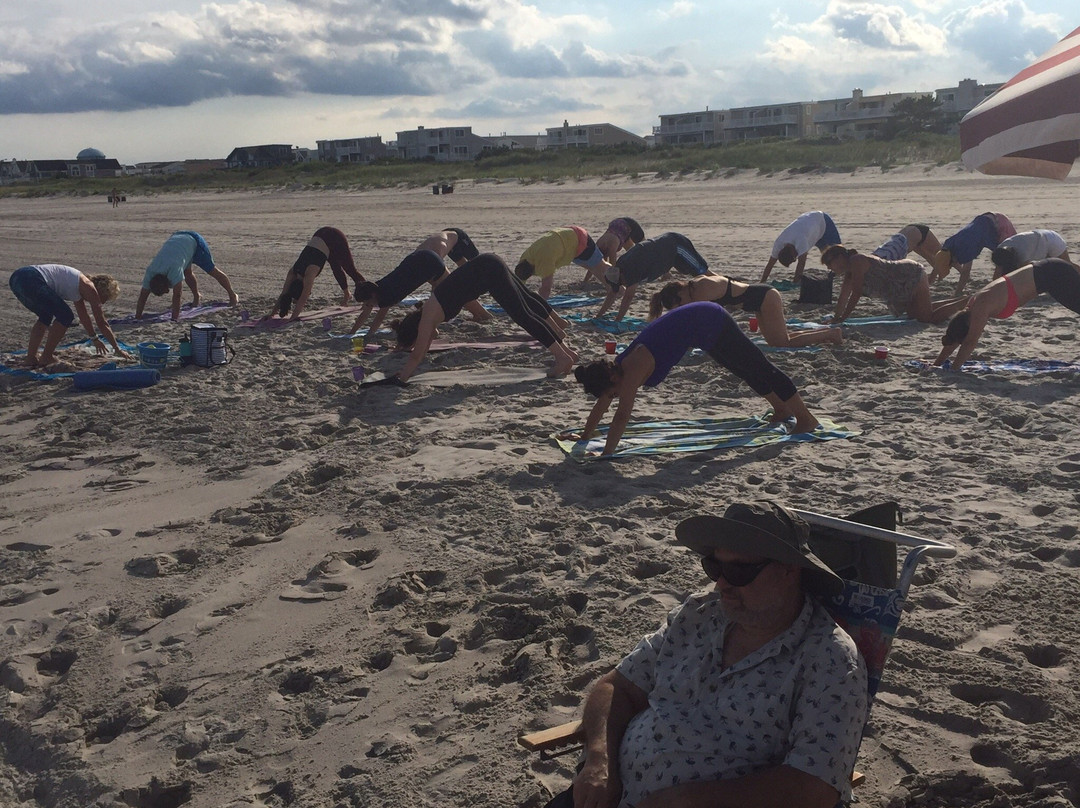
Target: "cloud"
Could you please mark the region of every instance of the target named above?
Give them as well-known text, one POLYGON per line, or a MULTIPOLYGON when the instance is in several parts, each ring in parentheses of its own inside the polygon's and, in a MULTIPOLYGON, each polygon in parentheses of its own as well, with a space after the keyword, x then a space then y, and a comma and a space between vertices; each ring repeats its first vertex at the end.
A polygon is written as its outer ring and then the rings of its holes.
POLYGON ((566 30, 603 31, 607 22, 580 15, 549 17, 517 0, 320 0, 240 0, 230 3, 208 3, 191 15, 177 11, 103 23, 64 34, 62 25, 36 38, 24 30, 13 30, 0 67, 0 114, 135 110, 167 106, 186 106, 201 100, 247 95, 289 98, 304 93, 367 97, 481 93, 488 84, 513 77, 540 81, 581 77, 628 77, 655 70, 678 76, 685 67, 673 59, 664 62, 621 54, 609 55, 575 42, 566 46, 566 30))
POLYGON ((1028 65, 1060 39, 1061 20, 1058 16, 1033 13, 1022 0, 988 0, 982 3, 955 11, 946 18, 945 25, 952 43, 990 67, 1004 77, 1010 76, 1028 65))
POLYGON ((820 22, 833 31, 837 38, 850 45, 878 50, 917 52, 928 54, 940 54, 944 49, 945 37, 940 28, 926 22, 919 17, 909 15, 899 6, 870 3, 855 3, 831 2, 820 22))
POLYGON ((597 103, 572 97, 559 93, 547 92, 533 96, 516 94, 512 97, 497 97, 491 96, 480 98, 468 104, 462 110, 447 108, 436 110, 437 114, 447 118, 466 119, 471 120, 475 118, 509 120, 532 117, 546 119, 554 115, 564 116, 569 113, 603 110, 603 106, 597 103))
POLYGON ((688 16, 696 11, 695 5, 687 0, 676 0, 670 6, 665 9, 655 9, 654 14, 662 20, 669 20, 676 19, 688 16))

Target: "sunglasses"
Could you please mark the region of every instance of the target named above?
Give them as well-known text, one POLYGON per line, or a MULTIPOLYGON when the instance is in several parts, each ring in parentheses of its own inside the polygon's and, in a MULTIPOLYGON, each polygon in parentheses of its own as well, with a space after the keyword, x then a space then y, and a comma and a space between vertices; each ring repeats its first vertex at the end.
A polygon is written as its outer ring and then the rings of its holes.
POLYGON ((711 555, 701 556, 701 563, 704 570, 711 580, 716 581, 721 577, 733 587, 743 587, 752 583, 765 568, 774 562, 771 558, 760 562, 730 562, 720 561, 711 555))

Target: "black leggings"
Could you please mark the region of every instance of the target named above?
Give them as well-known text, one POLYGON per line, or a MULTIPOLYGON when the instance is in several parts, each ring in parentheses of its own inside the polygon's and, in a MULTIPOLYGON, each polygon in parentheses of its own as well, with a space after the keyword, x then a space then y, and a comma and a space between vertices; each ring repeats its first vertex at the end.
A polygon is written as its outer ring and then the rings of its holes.
POLYGON ((549 304, 537 294, 529 290, 509 269, 502 259, 492 253, 485 253, 470 261, 455 271, 434 289, 433 295, 442 308, 447 319, 454 317, 466 303, 486 293, 491 295, 495 300, 517 324, 547 348, 557 341, 559 337, 547 319, 553 310, 549 304))
POLYGON ((1039 261, 1033 263, 1032 275, 1036 291, 1048 294, 1062 305, 1080 314, 1080 272, 1071 264, 1061 259, 1052 258, 1039 261))
POLYGON ((796 395, 797 390, 791 379, 768 360, 760 348, 746 336, 732 318, 726 317, 724 321, 720 337, 716 345, 707 352, 716 362, 744 381, 756 394, 764 396, 774 392, 784 403, 796 395))

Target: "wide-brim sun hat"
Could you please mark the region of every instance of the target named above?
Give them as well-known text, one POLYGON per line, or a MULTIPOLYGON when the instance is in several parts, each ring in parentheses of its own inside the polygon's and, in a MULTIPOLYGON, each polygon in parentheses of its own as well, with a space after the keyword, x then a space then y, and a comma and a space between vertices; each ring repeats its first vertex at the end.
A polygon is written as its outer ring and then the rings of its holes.
POLYGON ((736 503, 729 506, 722 516, 694 516, 680 522, 675 530, 677 542, 702 555, 711 555, 714 550, 723 549, 744 556, 770 559, 802 568, 804 589, 811 594, 834 596, 844 589, 844 581, 811 551, 808 542, 810 530, 808 524, 784 506, 769 499, 750 503, 736 503))

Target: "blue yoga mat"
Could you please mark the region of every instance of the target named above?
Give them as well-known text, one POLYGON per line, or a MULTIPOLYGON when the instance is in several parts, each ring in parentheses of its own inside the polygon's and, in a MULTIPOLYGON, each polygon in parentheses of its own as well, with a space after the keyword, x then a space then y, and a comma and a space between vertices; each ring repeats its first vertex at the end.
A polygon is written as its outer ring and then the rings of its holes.
MULTIPOLYGON (((912 318, 884 315, 882 316, 852 317, 840 324, 841 327, 856 327, 880 325, 903 325, 918 322, 912 318)), ((827 327, 832 327, 832 323, 824 323, 796 318, 789 318, 786 322, 789 328, 801 328, 805 329, 827 327)))
MULTIPOLYGON (((862 433, 844 428, 825 418, 819 418, 821 425, 812 433, 790 434, 784 424, 770 423, 766 415, 741 418, 636 422, 628 425, 612 458, 646 455, 704 451, 745 446, 754 447, 785 442, 810 442, 849 438, 862 433)), ((601 427, 595 436, 588 441, 575 440, 570 436, 580 429, 564 430, 552 436, 561 449, 577 462, 606 458, 599 457, 607 437, 607 427, 601 427), (586 452, 596 452, 591 457, 586 452)))
MULTIPOLYGON (((581 307, 595 305, 601 303, 603 298, 589 296, 582 294, 557 294, 551 296, 547 299, 547 303, 553 308, 557 309, 581 307)), ((485 305, 486 309, 494 313, 506 313, 503 309, 497 305, 485 305)))
POLYGON ((76 372, 73 377, 73 385, 76 390, 109 389, 133 389, 151 386, 160 381, 161 375, 158 370, 145 368, 118 369, 87 371, 76 372))
MULTIPOLYGON (((984 361, 970 360, 965 362, 962 368, 963 372, 987 373, 992 372, 1008 372, 1032 374, 1057 373, 1080 373, 1080 363, 1056 360, 1024 359, 1022 360, 1010 360, 984 361)), ((940 368, 925 360, 909 360, 903 365, 920 370, 951 370, 951 361, 947 360, 940 368)))
POLYGON ((565 316, 565 320, 581 324, 590 325, 605 332, 615 334, 622 334, 640 331, 648 322, 642 319, 627 317, 620 321, 614 319, 589 317, 579 314, 570 313, 565 316))

